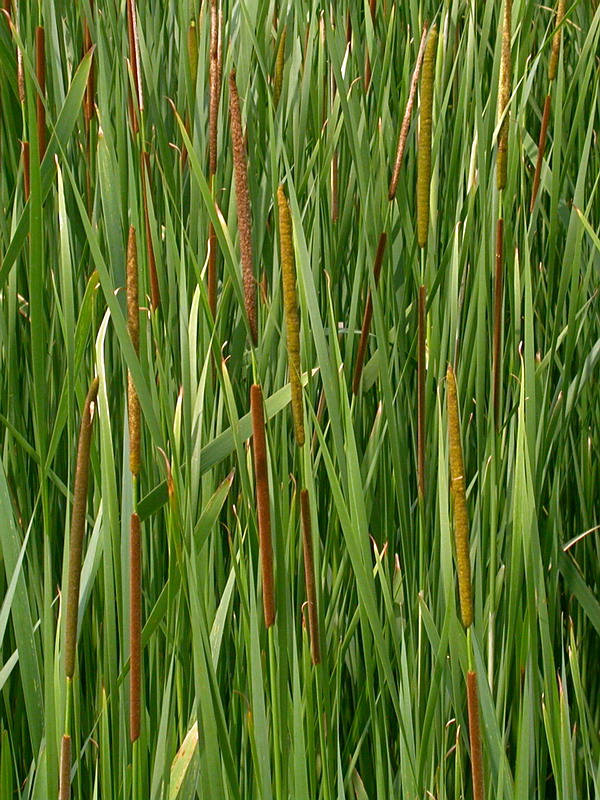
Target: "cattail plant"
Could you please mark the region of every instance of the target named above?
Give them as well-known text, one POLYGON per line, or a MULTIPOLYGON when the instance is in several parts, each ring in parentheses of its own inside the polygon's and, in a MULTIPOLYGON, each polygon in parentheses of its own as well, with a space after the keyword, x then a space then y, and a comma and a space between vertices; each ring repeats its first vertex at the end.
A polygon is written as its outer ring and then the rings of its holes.
POLYGON ((36 68, 36 76, 39 86, 39 92, 36 98, 36 109, 37 131, 39 154, 40 163, 45 155, 46 145, 45 91, 45 76, 46 72, 45 59, 45 32, 43 26, 37 26, 35 34, 36 68))
MULTIPOLYGON (((127 286, 127 301, 128 331, 135 353, 139 356, 139 311, 138 288, 138 271, 136 237, 135 227, 130 226, 128 238, 126 274, 127 286)), ((140 408, 138 395, 132 379, 130 371, 128 377, 128 411, 130 454, 130 470, 133 475, 138 476, 140 468, 140 408)))
POLYGON ((301 378, 299 326, 299 320, 296 281, 296 274, 292 238, 292 222, 287 199, 282 185, 278 189, 279 225, 282 281, 286 322, 288 358, 291 389, 291 400, 296 442, 299 447, 303 446, 305 438, 301 378))
POLYGON ((423 27, 416 65, 412 77, 407 102, 404 115, 402 122, 397 148, 396 157, 389 189, 388 195, 389 201, 393 200, 396 194, 398 181, 401 168, 403 161, 410 124, 414 102, 423 60, 427 38, 428 27, 428 23, 426 20, 423 27))
POLYGON ((316 590, 314 566, 312 530, 308 489, 302 489, 301 494, 301 510, 303 545, 305 579, 306 587, 311 653, 313 665, 321 662, 320 642, 317 607, 316 590))
MULTIPOLYGON (((532 213, 539 188, 541 173, 551 109, 551 97, 550 88, 545 99, 539 140, 538 145, 538 152, 535 171, 530 204, 530 213, 532 213)), ((552 43, 552 48, 548 70, 548 79, 551 86, 556 76, 562 33, 561 27, 564 15, 565 5, 565 0, 559 0, 556 15, 556 27, 552 43)))
POLYGON ((467 698, 471 755, 471 768, 474 800, 484 800, 483 765, 479 716, 479 705, 476 673, 472 667, 473 657, 471 635, 471 627, 473 623, 473 611, 470 558, 469 549, 469 525, 466 498, 464 465, 460 431, 457 391, 454 370, 449 363, 447 370, 448 435, 449 441, 450 471, 453 500, 453 516, 461 614, 462 623, 467 632, 468 661, 469 667, 467 674, 467 698))
MULTIPOLYGON (((128 376, 128 413, 130 460, 130 468, 133 478, 133 512, 130 518, 130 714, 130 740, 135 743, 140 735, 141 703, 141 626, 142 620, 141 597, 141 581, 142 561, 140 519, 137 513, 137 492, 140 467, 140 407, 138 395, 129 371, 128 376)), ((139 356, 139 314, 137 253, 135 228, 130 226, 128 239, 126 272, 127 282, 127 301, 128 331, 135 353, 139 356)))
POLYGON ((507 159, 509 124, 509 113, 507 107, 509 102, 511 90, 511 22, 512 0, 505 0, 503 20, 502 45, 498 99, 498 119, 502 120, 498 136, 497 171, 497 187, 500 191, 505 188, 507 177, 507 159))
POLYGON ((67 703, 65 721, 65 727, 61 747, 60 785, 59 794, 60 800, 68 800, 70 793, 71 743, 71 716, 73 700, 73 681, 76 665, 77 629, 83 544, 85 532, 89 467, 93 413, 94 406, 98 391, 99 381, 96 377, 92 382, 85 400, 80 426, 76 466, 69 548, 68 582, 66 612, 65 639, 65 670, 67 703))
POLYGON ((212 176, 216 173, 217 157, 218 110, 221 85, 222 59, 221 44, 221 22, 220 11, 218 7, 218 0, 211 0, 210 58, 209 93, 209 175, 212 176))
MULTIPOLYGON (((222 63, 221 46, 221 19, 218 7, 218 0, 211 0, 210 58, 209 87, 209 175, 211 182, 211 189, 214 193, 214 177, 216 172, 217 154, 218 113, 221 82, 222 63)), ((207 289, 209 307, 214 320, 216 313, 217 265, 217 238, 213 223, 209 221, 208 252, 207 289)))
POLYGON ((273 574, 273 554, 272 550, 270 508, 268 473, 264 412, 262 391, 260 385, 252 384, 250 393, 256 496, 259 533, 259 542, 262 578, 263 605, 265 624, 267 628, 271 627, 275 620, 275 600, 273 574))
MULTIPOLYGON (((371 292, 369 288, 366 302, 355 368, 352 386, 352 392, 356 396, 359 390, 372 317, 373 308, 371 292)), ((373 271, 375 285, 377 286, 379 281, 387 239, 387 234, 382 232, 379 239, 373 271)))
POLYGON ((247 173, 247 162, 246 147, 243 134, 239 96, 237 88, 235 70, 232 70, 229 77, 231 134, 233 149, 233 159, 242 268, 243 285, 245 306, 252 340, 255 346, 258 342, 256 300, 256 291, 253 267, 251 225, 251 212, 247 173))
POLYGON ((471 766, 473 790, 473 800, 484 800, 483 761, 481 741, 481 734, 479 712, 479 704, 477 680, 477 673, 473 670, 468 670, 467 675, 467 701, 468 711, 469 733, 471 752, 471 766))
POLYGON ((421 248, 425 247, 427 242, 429 223, 430 186, 431 170, 431 147, 432 125, 433 93, 438 36, 436 24, 431 29, 427 41, 424 54, 421 84, 421 95, 420 122, 418 144, 417 179, 417 233, 418 243, 421 248))
POLYGON ((425 497, 425 443, 426 439, 425 426, 425 393, 426 371, 426 288, 422 284, 419 288, 418 313, 418 342, 417 365, 418 402, 417 431, 418 489, 419 500, 424 503, 425 497))
POLYGON ((457 566, 461 615, 464 627, 469 628, 473 620, 470 556, 469 547, 469 527, 466 497, 464 468, 460 429, 457 392, 454 370, 449 363, 447 370, 448 435, 449 439, 450 469, 453 503, 453 511, 457 566))
POLYGON ((283 74, 285 59, 285 45, 286 41, 287 27, 284 26, 281 36, 277 52, 273 90, 274 105, 277 109, 281 93, 283 81, 283 74))

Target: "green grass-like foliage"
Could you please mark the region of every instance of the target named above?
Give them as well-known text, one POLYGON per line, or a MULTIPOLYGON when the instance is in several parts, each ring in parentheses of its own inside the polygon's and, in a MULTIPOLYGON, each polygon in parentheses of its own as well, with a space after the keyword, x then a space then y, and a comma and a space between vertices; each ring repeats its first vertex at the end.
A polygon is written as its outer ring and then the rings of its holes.
POLYGON ((224 798, 228 800, 466 798, 549 800, 600 797, 600 605, 599 200, 600 10, 595 2, 513 3, 508 26, 500 2, 258 0, 104 0, 7 2, 0 21, 0 800, 57 799, 62 756, 64 786, 72 798, 224 798), (472 621, 467 634, 461 622, 449 454, 446 369, 453 364, 468 528, 472 621), (87 392, 97 376, 86 494, 75 499, 82 542, 80 579, 65 638, 79 426, 87 392), (417 209, 418 142, 424 101, 431 112, 427 223, 417 209), (261 510, 257 510, 250 387, 261 386, 264 421, 261 510), (259 523, 269 511, 273 616, 265 626, 259 523), (133 338, 128 324, 127 245, 130 226, 137 234, 137 302, 130 290, 129 317, 140 323, 133 338), (415 70, 425 21, 437 33, 436 62, 415 70), (139 421, 130 442, 128 387, 139 402, 139 421), (373 270, 381 237, 387 242, 379 273, 373 270), (285 190, 283 251, 278 186, 285 190), (401 169, 388 199, 400 139, 401 169), (496 276, 496 226, 504 226, 496 276), (229 77, 235 71, 233 137, 229 77), (427 484, 419 499, 418 460, 427 484), (294 265, 293 288, 283 267, 294 265))

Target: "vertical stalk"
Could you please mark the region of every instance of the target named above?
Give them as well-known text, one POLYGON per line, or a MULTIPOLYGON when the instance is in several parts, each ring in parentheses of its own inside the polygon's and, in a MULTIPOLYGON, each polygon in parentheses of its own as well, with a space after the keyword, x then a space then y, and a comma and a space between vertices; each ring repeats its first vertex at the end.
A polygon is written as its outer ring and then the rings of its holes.
POLYGON ((494 309, 493 346, 493 411, 494 423, 498 429, 499 423, 501 362, 502 352, 502 319, 503 297, 503 217, 497 219, 496 234, 495 266, 494 309))
POLYGON ((418 492, 420 504, 424 505, 425 499, 425 411, 426 353, 426 287, 422 284, 419 289, 418 316, 418 382, 418 421, 417 428, 418 478, 418 492))
POLYGON ((310 639, 312 660, 313 664, 317 664, 321 661, 316 592, 313 551, 312 528, 310 514, 310 504, 308 490, 304 488, 301 493, 301 509, 303 544, 305 578, 307 597, 310 639))
POLYGON ((264 413, 262 391, 260 385, 254 384, 251 388, 250 394, 256 494, 259 535, 259 543, 262 575, 263 605, 265 624, 268 629, 274 624, 276 611, 273 575, 273 556, 271 536, 271 525, 267 458, 264 413))
MULTIPOLYGON (((352 391, 355 396, 358 394, 362 373, 372 318, 372 313, 373 309, 371 292, 369 288, 364 314, 358 350, 352 386, 352 391)), ((383 231, 380 235, 376 255, 373 271, 375 285, 377 286, 379 281, 387 239, 387 234, 383 231)))
POLYGON ((37 26, 35 34, 36 64, 36 76, 39 86, 39 92, 36 97, 36 108, 37 130, 40 164, 45 154, 46 146, 46 130, 45 107, 44 103, 45 97, 45 34, 43 26, 37 26))

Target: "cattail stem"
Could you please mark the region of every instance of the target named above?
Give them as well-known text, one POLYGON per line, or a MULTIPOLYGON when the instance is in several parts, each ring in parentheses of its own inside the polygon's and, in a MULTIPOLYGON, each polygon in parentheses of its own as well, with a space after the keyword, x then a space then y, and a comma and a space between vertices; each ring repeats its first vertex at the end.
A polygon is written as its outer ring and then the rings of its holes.
POLYGON ((36 76, 39 86, 39 92, 36 98, 36 107, 37 129, 39 156, 40 163, 45 155, 46 145, 46 130, 45 107, 44 103, 45 95, 45 75, 46 71, 45 62, 45 34, 43 26, 37 26, 35 34, 36 62, 36 76))
POLYGON ((209 307, 213 320, 216 318, 217 285, 217 254, 218 242, 214 226, 211 220, 209 224, 208 249, 208 259, 207 290, 209 307))
POLYGON ((398 142, 395 162, 388 195, 389 201, 393 200, 396 194, 399 176, 402 165, 410 124, 414 102, 423 60, 427 38, 428 26, 427 20, 423 26, 422 34, 418 53, 417 60, 411 81, 408 98, 402 123, 398 142))
POLYGON ((435 24, 431 29, 427 41, 424 54, 421 84, 421 99, 417 170, 417 233, 418 243, 421 248, 425 247, 428 237, 430 194, 432 118, 434 83, 438 35, 437 28, 435 24))
POLYGON ((247 161, 246 148, 242 128, 241 114, 239 98, 236 82, 235 70, 232 70, 229 77, 231 131, 238 221, 242 267, 242 271, 245 306, 249 324, 251 337, 255 346, 258 342, 256 302, 256 290, 254 277, 252 251, 251 218, 251 212, 247 173, 247 161))
MULTIPOLYGON (((138 288, 138 271, 136 237, 135 228, 131 225, 129 232, 127 250, 127 267, 126 271, 127 283, 127 296, 128 330, 135 353, 139 356, 139 311, 138 288)), ((138 395, 132 379, 130 371, 128 377, 128 414, 130 457, 130 470, 133 475, 138 475, 140 470, 140 408, 138 395)))
POLYGON ((530 212, 532 214, 539 187, 542 166, 545 149, 548 125, 550 116, 551 104, 551 97, 549 93, 545 99, 542 121, 538 146, 538 151, 530 205, 530 212))
POLYGON ((91 441, 93 405, 96 399, 99 383, 97 378, 92 381, 85 402, 80 427, 75 478, 73 505, 69 549, 69 561, 66 628, 65 637, 65 674, 68 679, 72 679, 75 671, 78 611, 82 554, 85 529, 88 483, 89 458, 91 441))
POLYGON ((477 683, 477 676, 475 671, 469 670, 467 673, 467 697, 469 728, 469 733, 471 752, 471 766, 473 789, 473 800, 484 800, 483 764, 479 710, 478 688, 477 683))
POLYGON ((274 84, 274 102, 275 110, 278 106, 279 100, 281 95, 281 91, 283 83, 283 73, 285 61, 285 48, 287 28, 284 27, 281 35, 277 53, 275 69, 274 84))
POLYGON ((501 349, 502 341, 501 335, 502 331, 503 284, 503 218, 497 219, 496 234, 495 267, 494 306, 493 347, 493 407, 494 421, 497 428, 499 424, 500 384, 501 349))
POLYGON ((499 191, 505 189, 507 178, 507 159, 509 124, 509 114, 507 108, 509 102, 511 90, 511 22, 512 0, 505 0, 503 22, 502 46, 498 98, 498 119, 503 118, 498 137, 497 170, 497 187, 499 191))
MULTIPOLYGON (((132 72, 137 110, 142 111, 144 107, 139 48, 139 44, 137 24, 137 16, 135 0, 127 0, 127 10, 128 32, 130 61, 132 72)), ((139 125, 135 105, 132 101, 130 107, 132 128, 134 135, 139 131, 139 125)))
POLYGON ((275 620, 275 600, 273 576, 273 562, 268 473, 263 399, 261 387, 256 384, 252 384, 250 393, 256 493, 259 535, 259 541, 262 577, 263 605, 265 624, 267 628, 271 627, 275 620))
MULTIPOLYGON (((358 395, 370 329, 373 309, 371 292, 369 288, 363 319, 362 327, 357 356, 352 386, 352 391, 355 396, 358 395)), ((377 286, 379 281, 387 239, 387 234, 382 232, 379 239, 373 271, 375 285, 377 286)))
MULTIPOLYGON (((338 220, 339 216, 338 167, 338 155, 337 148, 334 147, 332 157, 330 171, 331 195, 331 219, 335 224, 338 220)), ((333 70, 331 70, 330 77, 330 106, 333 112, 335 97, 337 89, 333 70)), ((348 14, 348 21, 350 19, 348 14)))
POLYGON ((152 310, 156 310, 160 304, 160 292, 158 280, 155 256, 151 233, 149 214, 147 190, 147 182, 150 186, 150 166, 149 155, 147 151, 143 148, 141 155, 142 200, 143 204, 146 241, 146 251, 148 262, 150 277, 152 310))
POLYGON ((292 223, 287 199, 283 188, 280 184, 278 191, 279 223, 282 279, 286 322, 288 358, 291 389, 291 401, 296 441, 299 447, 303 446, 305 437, 301 377, 299 325, 295 264, 292 240, 292 223))
POLYGON ((464 627, 469 628, 473 620, 472 594, 469 543, 469 525, 466 498, 464 467, 460 430, 456 382, 453 367, 449 364, 447 370, 447 394, 450 470, 453 499, 454 527, 461 616, 464 627))
POLYGON ((30 194, 30 147, 28 141, 24 141, 22 144, 23 168, 24 186, 24 191, 25 201, 28 201, 30 194))
POLYGON ((141 532, 140 519, 137 513, 132 513, 130 520, 130 739, 133 743, 139 738, 141 725, 141 642, 142 620, 142 596, 141 585, 142 565, 141 532))
POLYGON ((313 550, 312 529, 310 513, 310 506, 308 490, 304 489, 301 493, 301 511, 305 578, 307 597, 312 663, 317 665, 321 660, 316 591, 313 550))
POLYGON ((418 491, 419 499, 424 505, 425 497, 425 410, 426 354, 426 287, 422 284, 419 288, 418 315, 418 349, 417 366, 418 398, 417 443, 418 473, 418 491))

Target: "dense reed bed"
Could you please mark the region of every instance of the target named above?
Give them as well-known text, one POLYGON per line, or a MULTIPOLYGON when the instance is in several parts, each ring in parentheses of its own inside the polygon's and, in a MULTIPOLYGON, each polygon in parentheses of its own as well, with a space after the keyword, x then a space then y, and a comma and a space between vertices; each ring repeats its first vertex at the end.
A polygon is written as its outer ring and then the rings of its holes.
POLYGON ((286 3, 269 0, 6 2, 0 16, 0 800, 51 798, 280 800, 284 798, 567 800, 600 796, 600 610, 599 198, 600 12, 595 3, 440 2, 286 3))

